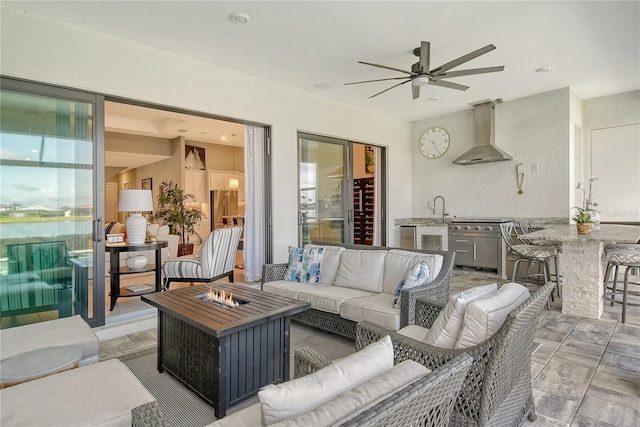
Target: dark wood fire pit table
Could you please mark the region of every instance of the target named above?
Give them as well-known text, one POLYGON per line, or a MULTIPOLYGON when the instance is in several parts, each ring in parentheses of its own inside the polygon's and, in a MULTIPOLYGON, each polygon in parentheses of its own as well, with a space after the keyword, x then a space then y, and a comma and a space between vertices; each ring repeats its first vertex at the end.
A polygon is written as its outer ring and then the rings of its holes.
POLYGON ((229 407, 255 394, 263 386, 289 380, 290 350, 290 316, 310 308, 310 304, 293 299, 239 285, 213 283, 204 285, 144 295, 141 299, 158 309, 158 339, 157 366, 159 372, 166 371, 179 380, 213 406, 217 418, 225 417, 229 407), (210 290, 230 294, 241 306, 226 308, 220 304, 202 299, 210 294, 210 290))

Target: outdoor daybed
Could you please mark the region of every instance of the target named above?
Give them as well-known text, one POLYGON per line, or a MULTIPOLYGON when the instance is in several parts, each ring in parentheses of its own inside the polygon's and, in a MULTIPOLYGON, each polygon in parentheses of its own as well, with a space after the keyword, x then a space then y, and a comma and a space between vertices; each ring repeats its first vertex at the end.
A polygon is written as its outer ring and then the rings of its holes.
POLYGON ((284 279, 288 274, 288 263, 278 264, 268 264, 263 267, 261 289, 311 303, 311 309, 293 316, 294 320, 350 338, 355 338, 356 323, 363 321, 368 321, 392 331, 413 323, 416 299, 422 297, 445 303, 449 297, 449 287, 454 261, 454 253, 444 251, 410 250, 374 246, 320 243, 305 246, 305 250, 323 248, 323 254, 317 283, 299 282, 284 279), (400 309, 394 302, 394 296, 400 282, 407 279, 407 274, 421 263, 426 264, 428 272, 427 284, 407 289, 403 288, 398 294, 400 309))

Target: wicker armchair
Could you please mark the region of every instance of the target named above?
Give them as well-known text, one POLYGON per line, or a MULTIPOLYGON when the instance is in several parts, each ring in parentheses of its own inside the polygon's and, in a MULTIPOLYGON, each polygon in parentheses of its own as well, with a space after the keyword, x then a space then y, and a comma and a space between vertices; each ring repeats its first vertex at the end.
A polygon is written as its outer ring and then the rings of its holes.
MULTIPOLYGON (((411 425, 430 426, 447 426, 456 397, 459 393, 464 379, 472 363, 472 358, 464 353, 460 353, 449 361, 422 378, 374 405, 348 421, 344 426, 368 426, 403 427, 411 425)), ((331 362, 308 346, 296 351, 294 355, 294 376, 299 377, 314 372, 330 364, 331 362)))
MULTIPOLYGON (((401 292, 401 303, 400 326, 403 327, 414 323, 415 311, 415 301, 419 298, 426 298, 444 303, 448 300, 450 283, 454 262, 455 253, 446 251, 420 250, 401 249, 409 251, 428 254, 441 255, 443 259, 442 267, 437 277, 427 286, 406 289, 401 292)), ((356 334, 356 322, 342 318, 338 315, 311 308, 292 317, 296 321, 343 336, 354 339, 356 334)), ((287 262, 277 264, 264 264, 261 283, 261 290, 264 283, 284 279, 287 268, 287 262)), ((330 245, 343 247, 348 249, 369 250, 388 250, 397 248, 363 245, 323 242, 313 242, 314 244, 326 246, 330 245)))
MULTIPOLYGON (((464 352, 470 355, 474 361, 452 412, 450 426, 514 426, 521 425, 527 415, 532 422, 536 418, 531 385, 531 352, 538 316, 553 290, 555 283, 549 282, 510 313, 502 327, 489 339, 478 345, 464 349, 446 349, 434 347, 399 334, 391 332, 367 322, 358 323, 355 348, 360 349, 390 334, 394 345, 395 363, 410 359, 420 363, 430 369, 435 369, 464 352)), ((419 299, 416 304, 416 325, 429 328, 444 305, 419 299)))

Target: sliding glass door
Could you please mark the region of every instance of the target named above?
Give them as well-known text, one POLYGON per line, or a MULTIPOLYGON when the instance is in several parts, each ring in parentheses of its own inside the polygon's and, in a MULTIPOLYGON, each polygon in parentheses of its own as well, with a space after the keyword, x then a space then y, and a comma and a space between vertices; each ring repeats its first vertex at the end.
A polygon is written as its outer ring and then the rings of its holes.
POLYGON ((344 196, 351 193, 348 187, 350 180, 349 172, 350 168, 348 142, 310 135, 299 134, 299 234, 302 245, 314 241, 337 242, 349 242, 351 234, 351 214, 353 210, 353 204, 351 199, 344 196))
POLYGON ((93 262, 104 258, 102 215, 104 211, 104 197, 95 197, 103 191, 103 160, 102 131, 102 102, 97 95, 7 79, 2 79, 0 103, 1 124, 0 129, 0 312, 3 328, 80 314, 93 326, 104 324, 104 262, 93 262))

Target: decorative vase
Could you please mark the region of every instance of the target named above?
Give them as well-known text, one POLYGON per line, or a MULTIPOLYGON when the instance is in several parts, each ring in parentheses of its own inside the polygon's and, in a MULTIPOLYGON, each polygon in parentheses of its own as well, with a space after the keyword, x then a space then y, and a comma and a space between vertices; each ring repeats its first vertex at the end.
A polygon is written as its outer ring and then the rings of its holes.
POLYGON ((194 243, 187 243, 185 244, 179 244, 178 247, 178 251, 177 255, 178 257, 186 255, 190 255, 193 254, 194 247, 194 243))
POLYGON ((140 255, 141 256, 136 256, 128 257, 126 260, 126 264, 129 268, 134 269, 140 269, 145 267, 147 263, 148 260, 146 256, 140 255))
POLYGON ((577 230, 578 234, 590 234, 592 230, 592 224, 590 223, 577 223, 577 230))

